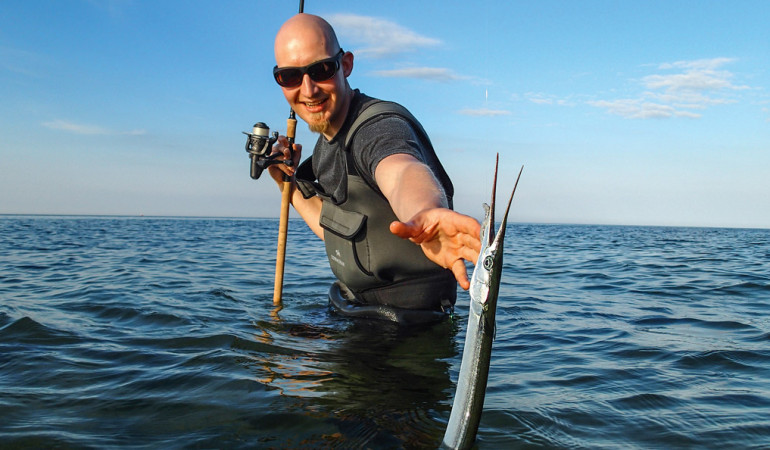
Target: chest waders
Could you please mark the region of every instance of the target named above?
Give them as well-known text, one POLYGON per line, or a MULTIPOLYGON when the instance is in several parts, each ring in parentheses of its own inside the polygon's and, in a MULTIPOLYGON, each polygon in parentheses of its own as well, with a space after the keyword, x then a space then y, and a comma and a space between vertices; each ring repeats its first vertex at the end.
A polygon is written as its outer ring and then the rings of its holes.
MULTIPOLYGON (((357 130, 367 121, 383 114, 394 114, 405 118, 418 132, 424 148, 434 151, 422 128, 405 108, 390 102, 376 102, 366 108, 353 123, 345 138, 343 151, 338 154, 346 168, 347 196, 336 204, 317 182, 312 167, 312 156, 301 164, 296 175, 298 187, 306 198, 316 195, 323 199, 320 224, 324 231, 324 242, 331 269, 340 282, 335 284, 330 292, 330 299, 340 313, 349 315, 390 320, 402 323, 416 323, 440 320, 456 301, 456 282, 452 272, 435 264, 425 256, 420 246, 392 234, 389 230, 390 222, 398 220, 385 197, 360 176, 350 149, 350 144, 357 130)), ((450 205, 452 192, 450 184, 447 194, 450 205)), ((444 180, 448 178, 439 165, 444 180)))

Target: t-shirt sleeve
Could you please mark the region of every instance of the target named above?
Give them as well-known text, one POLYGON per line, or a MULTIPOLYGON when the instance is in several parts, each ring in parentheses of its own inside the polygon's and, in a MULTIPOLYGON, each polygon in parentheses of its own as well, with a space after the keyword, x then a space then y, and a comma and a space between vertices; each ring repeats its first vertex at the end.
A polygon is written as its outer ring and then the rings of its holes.
POLYGON ((404 119, 398 116, 386 116, 380 119, 373 120, 359 129, 353 139, 353 154, 361 174, 372 186, 376 186, 374 174, 378 164, 386 157, 396 154, 408 154, 425 163, 423 155, 423 150, 419 140, 411 125, 404 119))

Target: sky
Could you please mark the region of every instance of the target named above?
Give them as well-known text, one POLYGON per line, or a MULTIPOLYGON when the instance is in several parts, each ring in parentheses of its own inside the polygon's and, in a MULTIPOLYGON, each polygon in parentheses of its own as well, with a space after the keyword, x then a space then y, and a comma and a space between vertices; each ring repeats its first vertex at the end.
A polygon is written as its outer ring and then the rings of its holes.
MULTIPOLYGON (((525 166, 509 219, 514 222, 770 228, 770 3, 766 1, 599 1, 595 0, 365 1, 305 0, 305 12, 324 16, 335 28, 343 48, 356 55, 350 84, 368 95, 404 104, 421 120, 455 185, 455 209, 479 219, 490 194, 495 155, 500 154, 499 192, 510 192, 519 167, 525 166)), ((298 11, 298 1, 3 0, 0 14, 0 214, 70 214, 253 217, 278 217, 281 197, 271 178, 251 179, 243 132, 260 120, 284 135, 289 108, 272 76, 274 35, 282 23, 298 11)), ((301 121, 296 136, 308 156, 317 138, 301 121)))

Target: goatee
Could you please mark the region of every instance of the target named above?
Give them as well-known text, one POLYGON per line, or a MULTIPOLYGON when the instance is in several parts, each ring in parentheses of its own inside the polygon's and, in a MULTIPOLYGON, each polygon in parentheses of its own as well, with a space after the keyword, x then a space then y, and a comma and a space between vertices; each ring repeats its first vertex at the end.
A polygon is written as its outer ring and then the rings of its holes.
POLYGON ((313 114, 310 119, 312 120, 308 122, 309 131, 316 133, 320 133, 322 134, 328 130, 330 126, 330 122, 323 118, 323 113, 313 114))

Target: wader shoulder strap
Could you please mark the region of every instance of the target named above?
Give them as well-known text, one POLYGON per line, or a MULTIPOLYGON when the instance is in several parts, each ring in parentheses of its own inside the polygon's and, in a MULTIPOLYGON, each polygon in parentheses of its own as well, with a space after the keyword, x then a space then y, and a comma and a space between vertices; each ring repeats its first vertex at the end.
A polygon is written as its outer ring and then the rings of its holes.
POLYGON ((316 195, 321 190, 320 186, 316 183, 317 178, 312 167, 312 155, 299 165, 295 174, 295 180, 297 184, 297 187, 300 191, 305 199, 308 199, 316 195))

